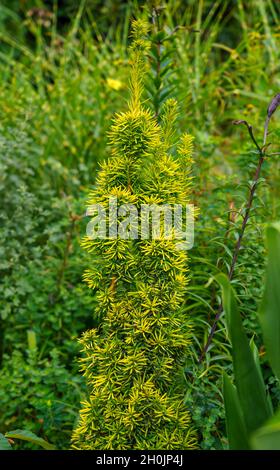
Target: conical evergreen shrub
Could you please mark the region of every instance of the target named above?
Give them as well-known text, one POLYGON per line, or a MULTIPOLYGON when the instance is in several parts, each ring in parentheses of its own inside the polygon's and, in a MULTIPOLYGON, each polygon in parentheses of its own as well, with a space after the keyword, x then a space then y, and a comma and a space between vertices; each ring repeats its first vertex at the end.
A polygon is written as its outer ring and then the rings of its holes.
MULTIPOLYGON (((186 251, 178 249, 176 237, 140 238, 139 228, 132 223, 130 229, 137 233, 138 238, 128 239, 121 237, 103 239, 86 236, 82 245, 93 254, 90 267, 85 274, 85 279, 89 286, 97 291, 100 326, 85 333, 80 341, 83 349, 82 369, 88 385, 88 399, 82 403, 79 423, 73 434, 73 448, 86 450, 97 449, 191 449, 196 447, 196 436, 191 424, 189 413, 183 404, 184 386, 183 368, 190 340, 190 326, 182 307, 187 282, 186 261, 186 251)), ((127 111, 116 116, 110 132, 111 156, 101 167, 95 189, 90 194, 89 205, 99 204, 106 209, 107 221, 113 231, 112 222, 108 222, 110 201, 117 201, 118 208, 122 204, 132 204, 139 209, 142 204, 185 204, 189 202, 191 183, 190 171, 191 163, 192 137, 188 135, 183 136, 177 148, 177 156, 171 156, 172 129, 176 115, 176 102, 170 99, 165 105, 160 127, 151 112, 141 105, 142 80, 145 68, 145 55, 150 43, 146 40, 147 26, 143 21, 133 22, 133 42, 130 49, 131 77, 130 85, 131 97, 127 111)), ((118 213, 118 227, 124 220, 125 214, 118 213)))

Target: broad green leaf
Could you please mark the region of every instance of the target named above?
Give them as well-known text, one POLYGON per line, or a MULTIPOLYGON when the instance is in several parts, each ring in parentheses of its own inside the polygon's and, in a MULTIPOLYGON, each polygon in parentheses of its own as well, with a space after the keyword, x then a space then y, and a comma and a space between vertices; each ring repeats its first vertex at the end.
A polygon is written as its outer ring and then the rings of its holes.
POLYGON ((13 430, 15 431, 10 431, 5 434, 5 437, 16 439, 24 440, 40 446, 44 448, 46 450, 54 450, 55 446, 49 443, 43 439, 37 436, 33 433, 29 431, 25 430, 13 430))
POLYGON ((0 450, 12 450, 12 447, 8 440, 4 435, 0 433, 0 450))
POLYGON ((231 450, 246 450, 250 449, 243 416, 237 393, 236 388, 231 382, 228 376, 225 373, 223 376, 223 392, 225 408, 226 418, 226 422, 227 434, 229 442, 229 446, 231 450))
POLYGON ((268 260, 266 276, 265 290, 264 295, 259 312, 259 317, 262 329, 264 341, 270 363, 275 374, 280 381, 280 223, 276 223, 269 226, 267 230, 268 260))
MULTIPOLYGON (((250 341, 250 346, 255 362, 256 367, 258 371, 260 379, 263 384, 263 385, 265 389, 265 385, 261 369, 259 358, 259 353, 254 341, 252 337, 250 341)), ((266 392, 266 394, 268 402, 270 409, 271 414, 273 414, 273 407, 271 398, 269 392, 266 392)))
POLYGON ((280 409, 272 419, 271 419, 263 426, 254 433, 251 439, 252 447, 255 450, 280 450, 280 409))
POLYGON ((235 381, 239 400, 243 414, 246 427, 248 434, 259 428, 271 415, 271 410, 266 395, 264 384, 257 369, 253 355, 245 331, 243 327, 234 292, 228 279, 224 274, 219 274, 216 278, 222 287, 223 303, 228 331, 232 346, 232 355, 235 381))

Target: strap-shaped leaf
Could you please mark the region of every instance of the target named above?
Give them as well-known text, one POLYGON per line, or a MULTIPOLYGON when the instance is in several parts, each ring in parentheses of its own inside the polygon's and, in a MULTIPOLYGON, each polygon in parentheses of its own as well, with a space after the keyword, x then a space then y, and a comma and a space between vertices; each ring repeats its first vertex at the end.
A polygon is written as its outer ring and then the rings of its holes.
POLYGON ((268 260, 264 295, 259 312, 259 317, 262 329, 264 341, 270 363, 275 374, 280 381, 280 224, 276 223, 269 226, 267 230, 268 260))
POLYGON ((19 430, 10 431, 5 434, 5 437, 16 439, 24 440, 32 443, 38 445, 46 450, 54 450, 55 446, 49 443, 43 439, 37 436, 33 433, 29 431, 25 430, 19 430))
POLYGON ((264 384, 257 369, 253 355, 244 329, 233 289, 227 277, 223 274, 219 274, 216 278, 222 287, 223 299, 223 305, 226 316, 226 322, 232 346, 232 354, 234 373, 236 386, 239 399, 244 418, 246 429, 249 434, 263 425, 266 420, 270 418, 271 412, 266 395, 264 384))
POLYGON ((223 380, 223 392, 225 408, 226 418, 226 422, 227 434, 229 442, 229 448, 232 450, 247 450, 250 448, 242 411, 237 393, 236 388, 231 382, 228 376, 224 373, 223 380))
POLYGON ((0 434, 0 450, 12 450, 12 447, 7 438, 1 433, 0 434))
MULTIPOLYGON (((258 371, 260 379, 263 384, 264 388, 265 386, 265 385, 262 373, 259 357, 259 353, 252 337, 250 341, 250 346, 255 362, 256 367, 258 371)), ((269 391, 267 391, 266 395, 267 397, 268 403, 270 410, 272 416, 274 411, 273 408, 272 401, 270 396, 269 391)))

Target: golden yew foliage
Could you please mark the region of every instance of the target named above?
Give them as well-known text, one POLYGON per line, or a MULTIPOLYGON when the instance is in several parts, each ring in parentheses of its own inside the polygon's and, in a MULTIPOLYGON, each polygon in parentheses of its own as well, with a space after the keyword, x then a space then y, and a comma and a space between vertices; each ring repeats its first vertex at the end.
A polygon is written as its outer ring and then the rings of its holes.
MULTIPOLYGON (((97 291, 98 311, 101 319, 100 326, 85 333, 80 341, 83 349, 82 369, 88 385, 88 399, 82 403, 79 423, 73 434, 73 449, 190 449, 196 447, 196 437, 190 421, 190 416, 183 403, 184 391, 183 367, 190 339, 190 326, 182 307, 187 282, 186 261, 186 251, 178 250, 175 239, 91 239, 86 236, 82 243, 88 251, 94 253, 91 266, 85 273, 85 282, 97 291)), ((192 137, 186 134, 181 140, 175 158, 168 153, 176 111, 176 102, 170 99, 166 104, 161 127, 150 112, 141 105, 142 76, 145 65, 144 56, 149 44, 143 37, 147 32, 146 24, 138 21, 133 23, 134 40, 130 49, 131 67, 131 97, 127 112, 116 115, 110 134, 112 157, 102 165, 95 189, 91 192, 89 204, 101 203, 106 207, 111 196, 118 197, 118 204, 131 203, 138 207, 142 204, 188 203, 190 197, 192 137)))

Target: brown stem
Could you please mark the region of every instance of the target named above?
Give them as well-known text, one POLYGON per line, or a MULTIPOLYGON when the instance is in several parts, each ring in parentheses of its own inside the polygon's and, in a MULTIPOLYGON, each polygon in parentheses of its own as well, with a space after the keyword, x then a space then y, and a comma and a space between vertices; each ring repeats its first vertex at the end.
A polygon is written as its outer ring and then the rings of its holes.
MULTIPOLYGON (((258 145, 253 134, 252 127, 245 121, 237 121, 236 123, 240 124, 241 123, 246 125, 248 129, 251 138, 257 148, 259 152, 259 158, 258 165, 255 172, 253 179, 253 183, 250 189, 246 206, 245 215, 242 223, 241 230, 238 237, 234 250, 233 256, 228 275, 229 280, 232 280, 236 264, 240 250, 242 241, 249 218, 252 206, 253 200, 257 187, 261 169, 265 158, 265 154, 263 150, 258 145)), ((211 343, 217 327, 217 324, 223 312, 223 307, 222 303, 220 303, 212 326, 205 345, 201 352, 199 359, 200 364, 208 350, 211 343)))

